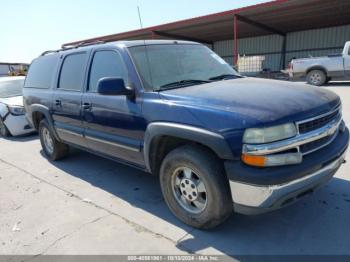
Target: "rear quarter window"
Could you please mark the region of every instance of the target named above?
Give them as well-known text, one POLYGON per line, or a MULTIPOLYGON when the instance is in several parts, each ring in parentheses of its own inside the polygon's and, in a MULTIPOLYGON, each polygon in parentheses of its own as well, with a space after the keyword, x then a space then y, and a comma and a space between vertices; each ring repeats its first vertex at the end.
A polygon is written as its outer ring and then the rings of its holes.
POLYGON ((50 88, 52 80, 56 72, 58 64, 59 58, 57 55, 46 55, 48 56, 44 56, 40 57, 33 61, 29 68, 24 87, 27 88, 41 88, 46 89, 50 88))

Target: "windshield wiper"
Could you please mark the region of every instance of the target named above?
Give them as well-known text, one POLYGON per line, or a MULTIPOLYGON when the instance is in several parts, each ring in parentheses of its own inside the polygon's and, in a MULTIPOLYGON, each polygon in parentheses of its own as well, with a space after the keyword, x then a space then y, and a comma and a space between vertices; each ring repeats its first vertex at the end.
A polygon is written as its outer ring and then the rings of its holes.
POLYGON ((170 83, 160 86, 160 89, 168 89, 180 87, 192 85, 199 84, 209 83, 211 81, 207 80, 203 80, 189 79, 185 79, 187 80, 182 80, 170 83))
POLYGON ((213 81, 217 80, 223 80, 228 79, 241 78, 241 76, 233 74, 223 74, 216 76, 215 76, 208 79, 213 81))

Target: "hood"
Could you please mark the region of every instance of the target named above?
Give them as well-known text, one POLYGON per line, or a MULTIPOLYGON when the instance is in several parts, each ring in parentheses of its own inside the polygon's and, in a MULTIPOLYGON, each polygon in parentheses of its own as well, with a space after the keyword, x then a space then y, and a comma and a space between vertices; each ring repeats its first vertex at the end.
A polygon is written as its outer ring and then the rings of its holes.
POLYGON ((284 81, 270 80, 254 78, 240 78, 238 79, 220 81, 199 85, 169 90, 160 92, 162 98, 170 101, 175 104, 187 105, 191 108, 207 108, 215 110, 220 110, 237 114, 244 118, 254 119, 255 121, 269 123, 275 122, 296 121, 309 118, 327 112, 340 104, 340 98, 334 93, 322 88, 310 86, 303 84, 284 81))
POLYGON ((14 96, 16 97, 4 98, 0 98, 0 102, 10 106, 23 106, 23 96, 14 96))

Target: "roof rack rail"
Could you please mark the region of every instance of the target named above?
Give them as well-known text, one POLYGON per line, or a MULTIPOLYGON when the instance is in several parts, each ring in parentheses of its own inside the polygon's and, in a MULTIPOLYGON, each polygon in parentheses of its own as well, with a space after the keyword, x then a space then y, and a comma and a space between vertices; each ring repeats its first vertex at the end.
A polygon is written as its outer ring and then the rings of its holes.
POLYGON ((50 53, 54 53, 59 51, 61 50, 48 50, 44 52, 39 56, 43 56, 50 53))
POLYGON ((98 40, 95 41, 83 42, 78 43, 74 45, 64 45, 60 46, 63 48, 56 50, 49 50, 44 52, 39 56, 43 56, 46 55, 50 53, 56 53, 58 52, 67 50, 81 47, 86 46, 98 44, 102 44, 107 42, 99 40, 98 40))
POLYGON ((72 44, 65 45, 65 44, 61 46, 63 50, 75 48, 86 46, 98 44, 102 44, 107 42, 101 40, 97 40, 95 41, 87 41, 83 42, 85 41, 76 44, 70 45, 72 44))

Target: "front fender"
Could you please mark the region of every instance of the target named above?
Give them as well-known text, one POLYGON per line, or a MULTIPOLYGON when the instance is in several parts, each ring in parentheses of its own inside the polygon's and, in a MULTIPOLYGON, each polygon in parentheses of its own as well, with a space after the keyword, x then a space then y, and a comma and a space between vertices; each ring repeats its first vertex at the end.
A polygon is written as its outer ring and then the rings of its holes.
POLYGON ((234 159, 232 152, 229 146, 223 136, 217 133, 200 128, 187 125, 173 123, 167 122, 154 122, 149 124, 146 130, 144 144, 144 157, 147 170, 151 171, 150 164, 150 147, 152 142, 154 138, 161 136, 169 136, 188 140, 196 142, 206 146, 211 149, 216 153, 219 158, 224 159, 234 159))

